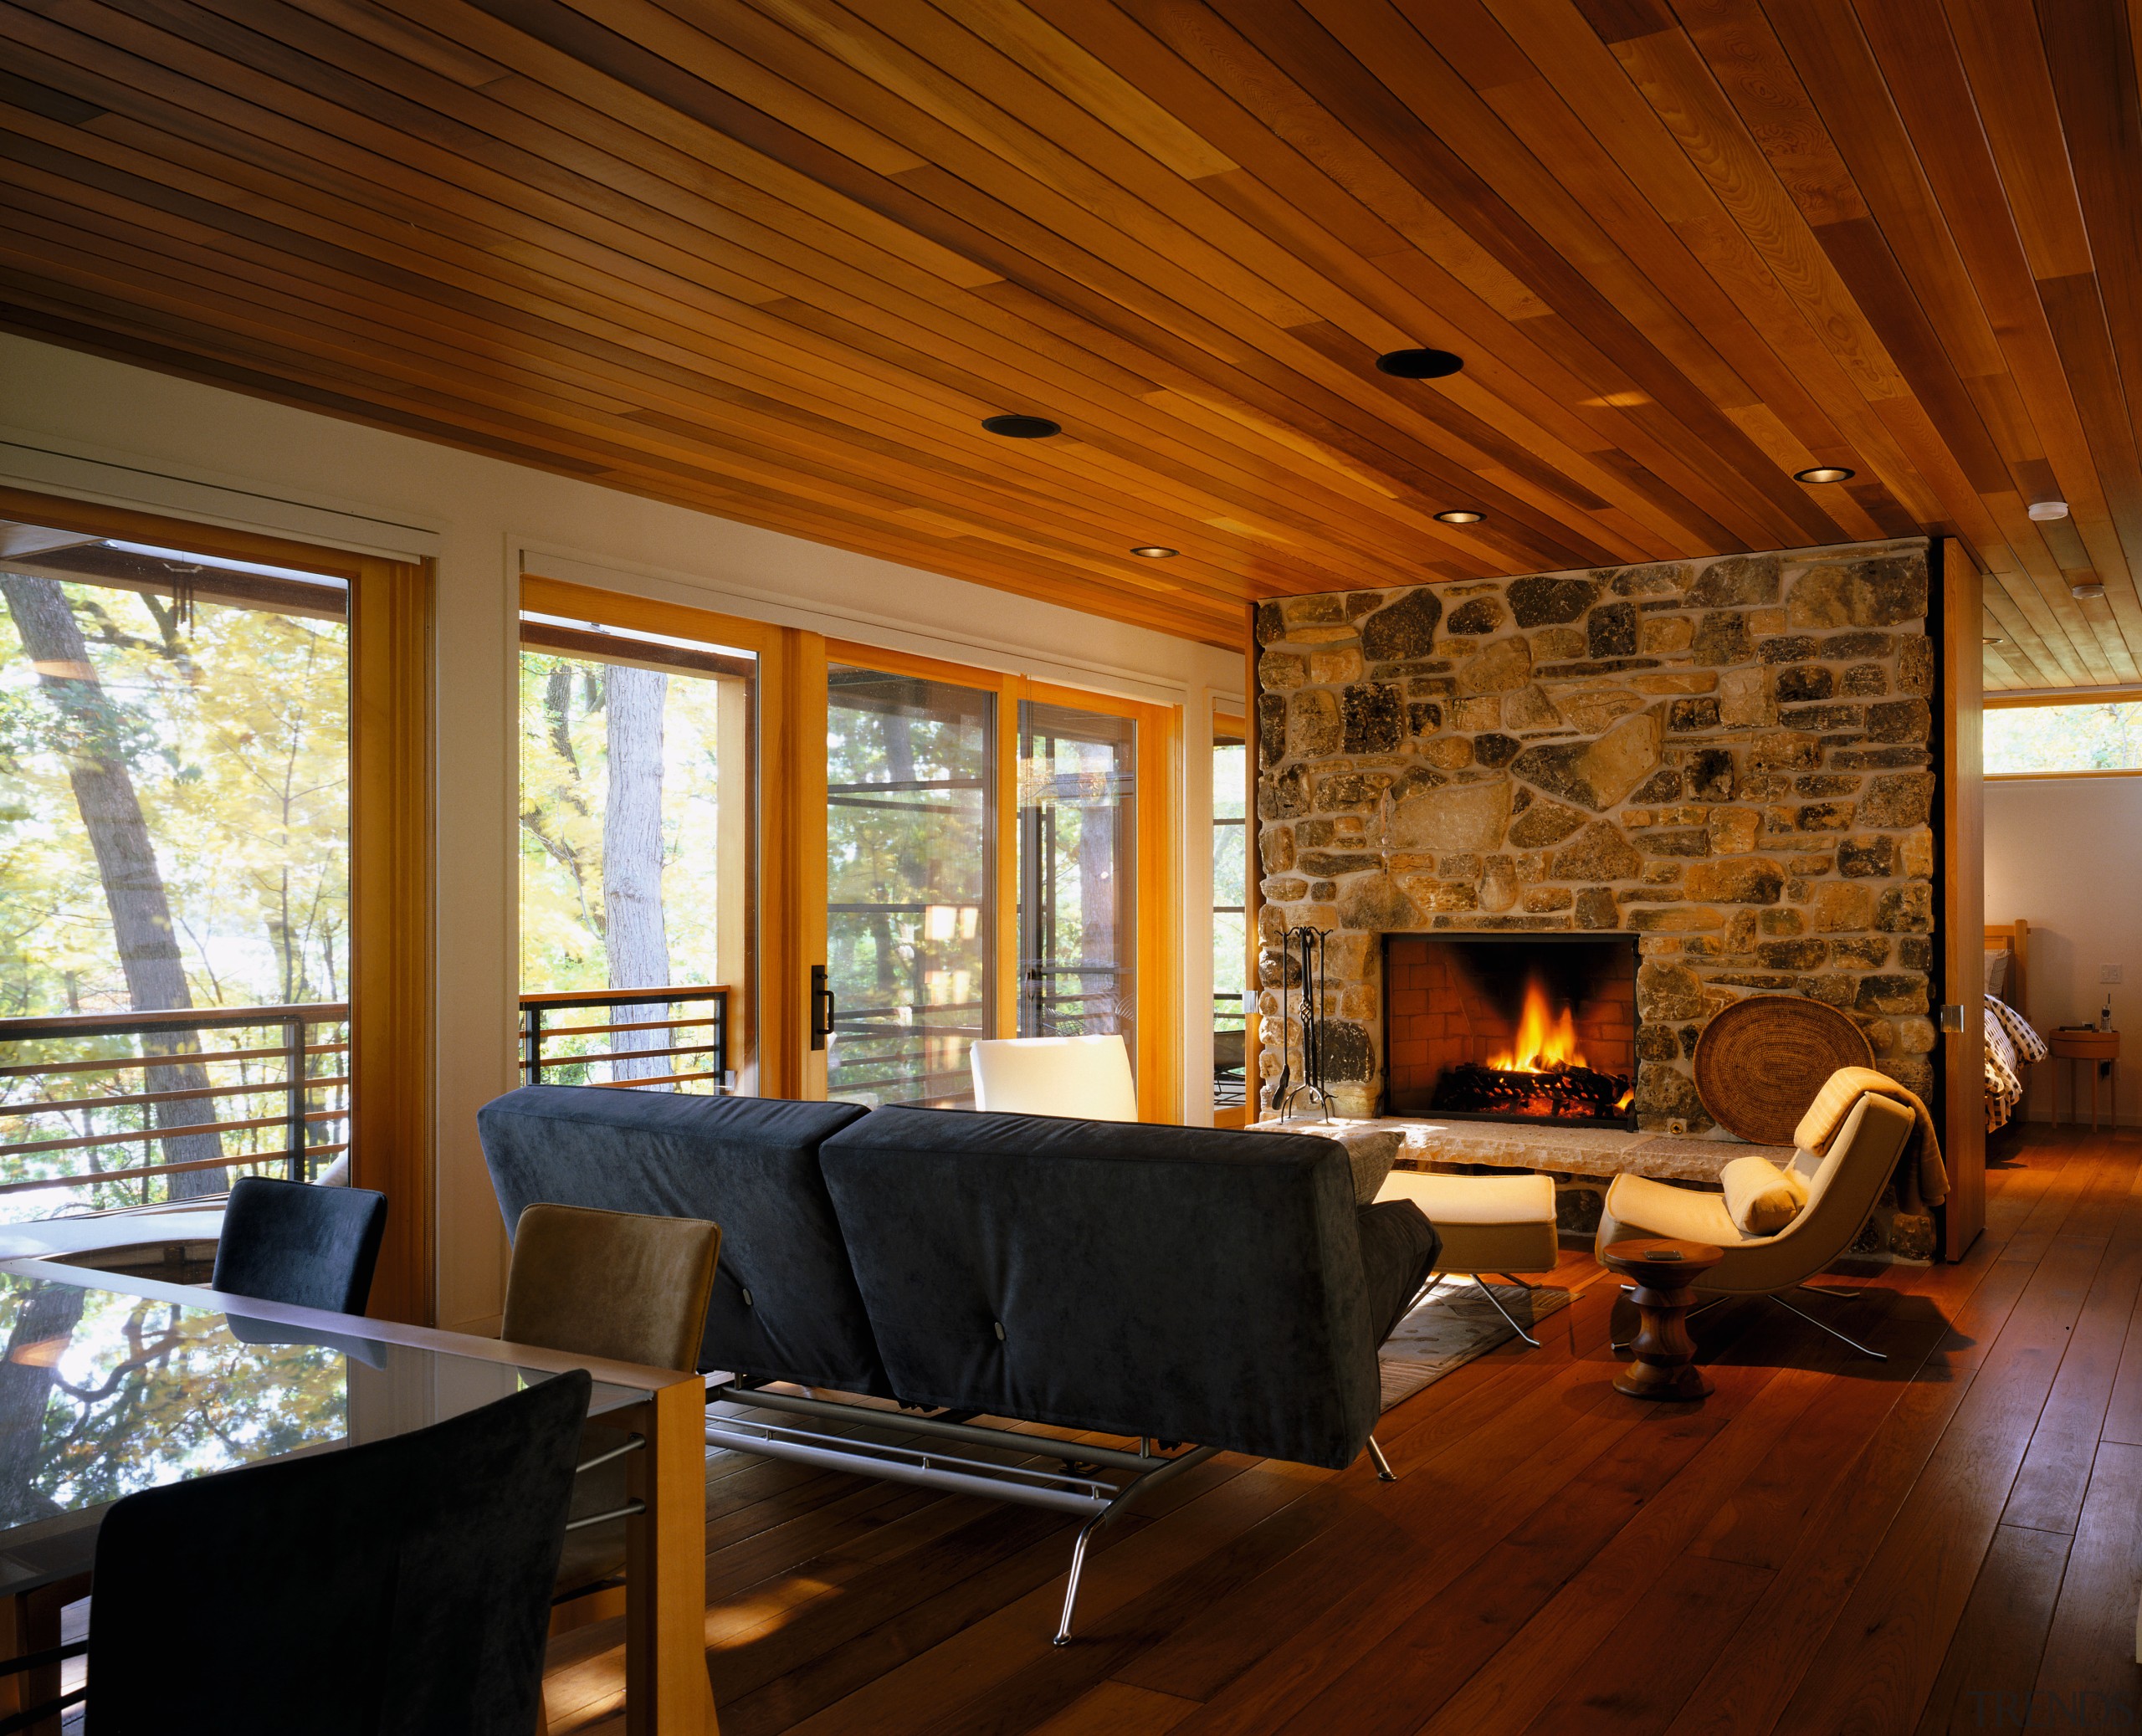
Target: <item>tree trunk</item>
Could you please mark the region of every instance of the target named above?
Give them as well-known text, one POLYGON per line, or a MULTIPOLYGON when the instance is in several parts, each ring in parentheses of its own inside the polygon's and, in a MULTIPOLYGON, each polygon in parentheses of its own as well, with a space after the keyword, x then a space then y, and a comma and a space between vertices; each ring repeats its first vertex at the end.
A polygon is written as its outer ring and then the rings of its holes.
MULTIPOLYGON (((604 822, 602 877, 608 982, 612 988, 666 987, 670 979, 662 892, 662 792, 664 772, 664 716, 669 678, 662 673, 620 666, 608 670, 606 683, 607 785, 604 822)), ((648 1078, 679 1070, 667 1064, 672 1056, 612 1063, 612 1078, 648 1078)), ((667 1048, 667 1031, 615 1032, 614 1047, 619 1051, 667 1048)), ((668 1019, 666 1006, 612 1007, 612 1023, 668 1019)))
MULTIPOLYGON (((164 884, 118 735, 121 712, 95 677, 80 628, 58 582, 21 575, 0 573, 0 586, 25 649, 38 669, 40 687, 61 718, 71 787, 96 861, 131 1006, 137 1011, 191 1008, 192 1001, 164 884)), ((144 1068, 144 1090, 208 1090, 209 1077, 198 1062, 144 1068)), ((153 1106, 156 1127, 183 1127, 215 1121, 214 1098, 172 1098, 153 1106)), ((218 1159, 223 1155, 219 1134, 200 1133, 161 1141, 167 1164, 218 1159)), ((167 1179, 172 1198, 223 1193, 229 1186, 226 1170, 209 1168, 175 1173, 167 1179)), ((201 1052, 197 1032, 173 1031, 142 1036, 143 1055, 189 1055, 201 1052)))
POLYGON ((0 1525, 15 1525, 53 1514, 57 1509, 52 1499, 33 1487, 44 1457, 44 1419, 59 1360, 82 1315, 86 1292, 73 1286, 41 1284, 33 1288, 22 1303, 0 1363, 0 1525))

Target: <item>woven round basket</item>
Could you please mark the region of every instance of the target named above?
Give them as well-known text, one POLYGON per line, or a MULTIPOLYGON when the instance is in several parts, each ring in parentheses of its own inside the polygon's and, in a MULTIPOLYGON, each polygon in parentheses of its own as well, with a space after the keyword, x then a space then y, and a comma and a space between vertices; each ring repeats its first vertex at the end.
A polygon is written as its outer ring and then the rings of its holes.
POLYGON ((1802 997, 1755 995, 1727 1007, 1711 1020, 1699 1039, 1694 1057, 1695 1084, 1705 1109, 1718 1124, 1744 1139, 1763 1145, 1791 1145, 1798 1124, 1831 1074, 1841 1068, 1872 1066, 1873 1056, 1865 1035, 1849 1018, 1829 1006, 1802 997))

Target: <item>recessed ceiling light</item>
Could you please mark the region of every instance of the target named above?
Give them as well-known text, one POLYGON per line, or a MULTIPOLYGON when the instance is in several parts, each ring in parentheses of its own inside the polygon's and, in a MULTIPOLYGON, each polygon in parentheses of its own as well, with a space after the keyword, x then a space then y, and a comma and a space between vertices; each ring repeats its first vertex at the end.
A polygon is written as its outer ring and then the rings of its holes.
POLYGON ((1008 412, 984 418, 981 425, 985 431, 1003 438, 1023 439, 1038 439, 1053 437, 1063 432, 1060 424, 1044 417, 1008 412))
POLYGON ((1804 484, 1816 484, 1839 483, 1850 479, 1857 474, 1853 469, 1837 466, 1816 466, 1796 473, 1793 479, 1804 484))
POLYGON ((1156 560, 1176 557, 1179 552, 1176 549, 1161 545, 1141 545, 1131 549, 1130 552, 1135 556, 1156 560))
POLYGON ((1377 356, 1376 369, 1394 376, 1410 379, 1431 379, 1445 377, 1460 371, 1464 365, 1462 358, 1454 353, 1438 349, 1424 347, 1395 351, 1377 356))
POLYGON ((2032 503, 2027 509, 2028 518, 2038 521, 2053 521, 2066 518, 2070 511, 2068 503, 2059 499, 2032 503))
POLYGON ((2074 583, 2071 586, 2071 596, 2078 600, 2090 600, 2103 597, 2105 594, 2105 587, 2102 581, 2094 580, 2074 583))
POLYGON ((1468 525, 1483 521, 1487 515, 1480 510, 1466 509, 1440 511, 1432 515, 1437 521, 1454 525, 1468 525))

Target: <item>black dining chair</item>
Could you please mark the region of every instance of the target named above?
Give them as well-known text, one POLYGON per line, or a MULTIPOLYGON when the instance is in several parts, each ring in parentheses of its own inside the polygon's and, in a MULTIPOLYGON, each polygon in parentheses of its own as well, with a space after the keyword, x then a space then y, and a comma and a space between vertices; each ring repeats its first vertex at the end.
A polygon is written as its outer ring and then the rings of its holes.
POLYGON ((98 1536, 89 1639, 0 1666, 0 1674, 44 1667, 87 1649, 88 1684, 62 1700, 0 1721, 0 1736, 46 1719, 86 1694, 97 1736, 526 1736, 537 1727, 547 1623, 592 1380, 576 1370, 421 1431, 359 1446, 197 1477, 126 1497, 110 1508, 98 1536))
POLYGON ((365 1313, 387 1214, 386 1196, 372 1191, 248 1176, 233 1185, 210 1283, 216 1291, 352 1315, 365 1313))

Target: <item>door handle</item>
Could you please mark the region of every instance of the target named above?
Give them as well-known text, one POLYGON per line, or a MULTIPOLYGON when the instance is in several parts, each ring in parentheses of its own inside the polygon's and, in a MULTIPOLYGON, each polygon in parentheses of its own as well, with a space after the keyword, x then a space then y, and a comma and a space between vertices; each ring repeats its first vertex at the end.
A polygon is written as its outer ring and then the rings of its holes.
POLYGON ((826 1049, 828 1038, 834 1032, 837 1017, 837 1002, 835 994, 828 986, 828 967, 822 965, 811 967, 811 1047, 814 1052, 826 1049))

